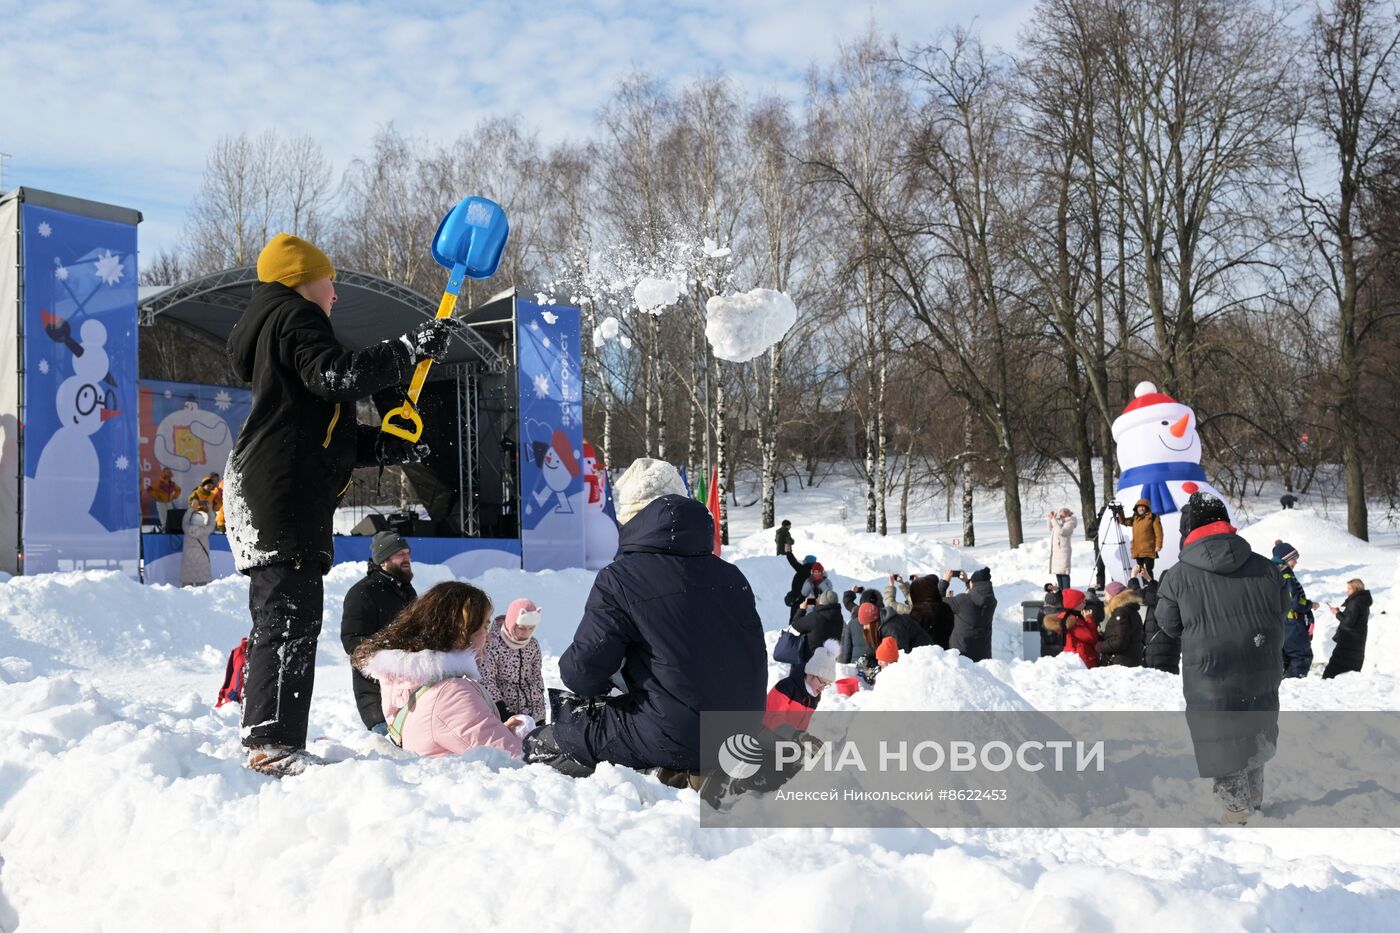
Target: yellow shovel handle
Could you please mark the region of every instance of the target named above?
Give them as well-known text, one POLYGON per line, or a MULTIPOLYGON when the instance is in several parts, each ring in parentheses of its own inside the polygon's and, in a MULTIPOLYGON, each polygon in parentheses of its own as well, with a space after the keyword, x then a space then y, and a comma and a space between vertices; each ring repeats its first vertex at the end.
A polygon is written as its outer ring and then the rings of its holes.
MULTIPOLYGON (((415 443, 421 436, 423 424, 414 406, 418 400, 433 362, 431 359, 425 359, 416 366, 409 388, 406 402, 401 406, 385 414, 381 423, 381 428, 384 432, 415 443), (413 423, 412 429, 402 427, 391 422, 397 415, 413 423)), ((435 319, 449 318, 454 311, 457 296, 448 292, 443 292, 435 319)))

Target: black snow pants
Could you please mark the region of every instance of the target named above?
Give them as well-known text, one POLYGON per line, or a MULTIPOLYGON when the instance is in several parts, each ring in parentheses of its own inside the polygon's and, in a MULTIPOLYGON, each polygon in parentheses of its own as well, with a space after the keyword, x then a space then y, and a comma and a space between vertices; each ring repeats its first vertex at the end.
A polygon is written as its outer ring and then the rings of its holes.
POLYGON ((269 744, 305 748, 315 669, 317 642, 321 627, 323 603, 323 581, 319 562, 284 562, 250 570, 249 606, 252 624, 247 652, 242 717, 244 746, 255 747, 269 744))

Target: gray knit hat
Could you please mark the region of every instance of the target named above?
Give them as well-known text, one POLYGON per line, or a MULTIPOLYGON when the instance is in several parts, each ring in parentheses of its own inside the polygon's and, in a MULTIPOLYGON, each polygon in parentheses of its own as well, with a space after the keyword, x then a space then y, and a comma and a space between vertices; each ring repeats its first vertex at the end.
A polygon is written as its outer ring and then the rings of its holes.
POLYGON ((371 561, 378 566, 400 551, 410 547, 405 538, 396 532, 387 530, 378 532, 373 536, 371 544, 371 561))

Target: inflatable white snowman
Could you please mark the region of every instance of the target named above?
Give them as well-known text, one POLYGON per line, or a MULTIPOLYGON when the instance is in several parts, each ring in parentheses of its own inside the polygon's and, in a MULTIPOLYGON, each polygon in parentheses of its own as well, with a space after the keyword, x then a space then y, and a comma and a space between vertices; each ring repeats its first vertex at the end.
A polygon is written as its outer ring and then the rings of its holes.
POLYGON ((100 542, 111 534, 91 513, 100 484, 100 463, 92 437, 109 420, 123 414, 114 407, 114 397, 103 382, 109 371, 109 360, 105 348, 107 334, 103 323, 89 319, 82 324, 80 332, 81 355, 73 355, 74 374, 58 386, 55 403, 60 425, 40 452, 34 476, 25 478, 25 522, 30 530, 41 532, 43 538, 62 547, 64 557, 100 556, 106 547, 100 542))
POLYGON ((605 467, 592 444, 585 442, 583 446, 583 475, 587 494, 584 510, 585 568, 590 569, 600 569, 610 563, 617 554, 619 542, 619 531, 617 523, 606 511, 608 493, 605 467))
MULTIPOLYGON (((1135 396, 1112 425, 1120 471, 1115 498, 1129 517, 1137 500, 1146 498, 1163 525, 1163 546, 1156 561, 1154 576, 1160 578, 1162 570, 1176 562, 1180 550, 1179 513, 1193 492, 1205 492, 1225 501, 1225 496, 1211 486, 1200 463, 1201 444, 1194 410, 1159 391, 1151 382, 1142 382, 1135 388, 1135 396)), ((1107 577, 1125 583, 1132 572, 1131 528, 1118 523, 1110 513, 1106 513, 1098 534, 1107 577)))

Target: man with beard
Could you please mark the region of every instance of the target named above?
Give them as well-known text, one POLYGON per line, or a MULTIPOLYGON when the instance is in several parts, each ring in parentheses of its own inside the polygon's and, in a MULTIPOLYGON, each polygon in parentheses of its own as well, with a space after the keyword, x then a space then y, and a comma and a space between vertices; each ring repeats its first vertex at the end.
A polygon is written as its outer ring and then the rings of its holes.
MULTIPOLYGON (((405 539, 393 531, 380 531, 371 540, 371 557, 366 576, 354 584, 344 598, 340 638, 347 655, 352 655, 362 641, 386 627, 417 596, 412 584, 411 550, 405 539)), ((388 732, 382 709, 379 684, 352 666, 352 687, 361 717, 367 729, 382 735, 388 732)))

